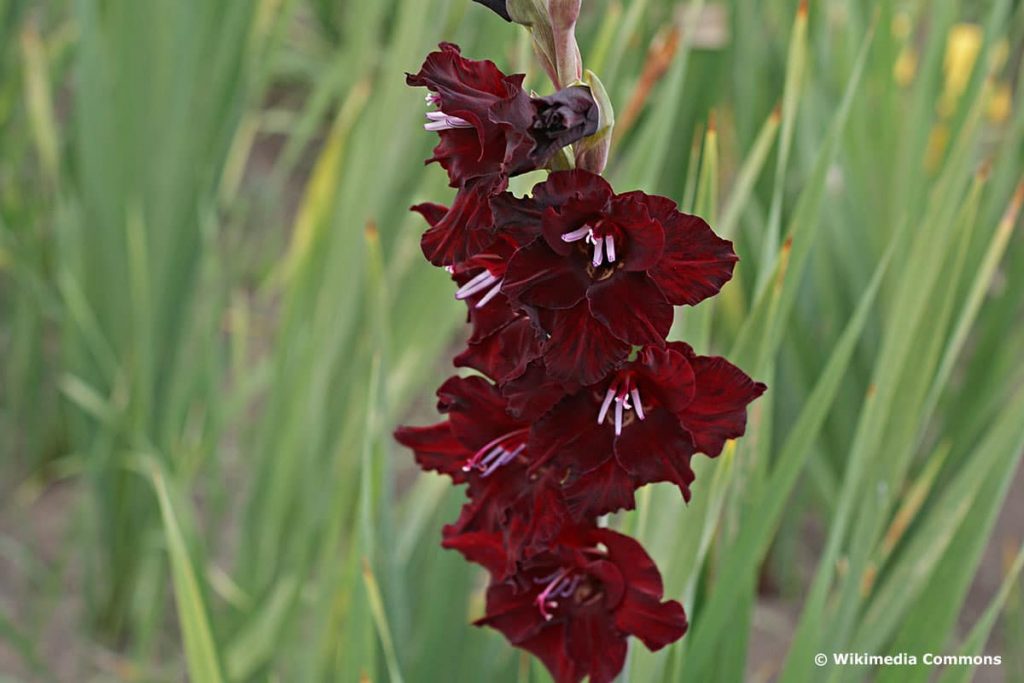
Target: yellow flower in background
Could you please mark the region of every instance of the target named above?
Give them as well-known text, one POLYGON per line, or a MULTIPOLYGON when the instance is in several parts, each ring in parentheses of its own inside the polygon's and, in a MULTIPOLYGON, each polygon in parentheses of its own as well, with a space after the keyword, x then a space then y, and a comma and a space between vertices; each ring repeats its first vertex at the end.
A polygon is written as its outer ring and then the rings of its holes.
POLYGON ((948 35, 944 66, 945 80, 945 88, 938 105, 940 116, 949 117, 954 113, 956 102, 963 93, 969 81, 982 44, 983 36, 980 25, 968 23, 961 23, 953 26, 948 35))

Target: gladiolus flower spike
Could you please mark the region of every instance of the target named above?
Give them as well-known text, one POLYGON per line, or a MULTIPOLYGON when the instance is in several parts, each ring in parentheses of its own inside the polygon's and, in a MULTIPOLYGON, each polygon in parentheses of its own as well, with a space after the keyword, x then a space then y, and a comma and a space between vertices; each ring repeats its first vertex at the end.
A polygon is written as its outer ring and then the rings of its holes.
MULTIPOLYGON (((680 602, 665 599, 659 570, 637 541, 598 524, 602 515, 635 507, 635 491, 651 482, 671 482, 688 501, 695 477, 691 464, 698 453, 714 458, 746 429, 747 406, 767 389, 722 357, 698 355, 687 343, 667 340, 676 306, 693 305, 716 295, 731 278, 738 257, 701 217, 682 213, 672 200, 636 191, 619 194, 588 164, 571 171, 573 158, 608 137, 598 124, 614 120, 603 91, 597 102, 588 86, 576 82, 544 98, 523 91, 523 75, 505 75, 493 62, 465 59, 456 45, 443 43, 406 82, 428 88, 424 129, 440 138, 430 159, 442 165, 456 194, 449 207, 428 203, 412 207, 429 223, 420 244, 428 261, 447 270, 455 283, 454 298, 466 306, 471 335, 453 363, 481 374, 448 379, 436 393, 443 422, 425 427, 399 427, 395 438, 413 451, 419 467, 447 475, 466 490, 467 500, 458 519, 444 528, 442 544, 484 568, 490 576, 485 615, 475 623, 499 630, 513 644, 538 656, 558 683, 610 683, 623 668, 630 635, 654 651, 683 637, 688 623, 680 602), (538 169, 550 172, 526 198, 508 192, 509 177, 538 169)), ((537 2, 531 31, 535 37, 567 29, 562 4, 537 2)), ((506 2, 479 1, 509 21, 506 2)))

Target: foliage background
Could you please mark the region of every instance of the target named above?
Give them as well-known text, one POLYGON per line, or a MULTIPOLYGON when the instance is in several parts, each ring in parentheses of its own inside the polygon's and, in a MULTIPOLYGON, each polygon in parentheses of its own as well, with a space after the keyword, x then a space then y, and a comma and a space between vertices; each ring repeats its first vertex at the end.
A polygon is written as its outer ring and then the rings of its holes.
MULTIPOLYGON (((405 88, 403 76, 442 38, 545 87, 524 34, 467 0, 0 0, 0 492, 0 677, 12 680, 375 681, 546 681, 546 674, 491 633, 467 625, 482 609, 482 575, 437 545, 440 526, 456 514, 460 496, 438 477, 419 475, 388 435, 396 422, 432 420, 431 391, 450 370, 445 359, 458 342, 462 311, 445 276, 421 260, 412 202, 449 198, 440 169, 422 169, 433 139, 422 131, 422 94, 405 88)), ((637 512, 610 521, 641 538, 660 564, 671 596, 684 600, 693 625, 683 642, 656 654, 633 648, 624 680, 1024 680, 1021 525, 996 527, 1024 448, 1024 240, 1020 237, 1024 11, 1019 0, 814 0, 803 14, 794 0, 705 2, 585 0, 579 35, 586 66, 601 75, 620 120, 609 175, 620 191, 638 188, 671 196, 735 240, 742 260, 735 279, 713 303, 680 313, 675 332, 703 351, 723 352, 772 389, 753 409, 748 435, 714 462, 703 460, 689 508, 668 488, 645 488, 637 512), (974 653, 987 650, 1005 658, 997 668, 814 668, 813 653, 834 651, 974 653), (971 608, 965 601, 986 549, 995 548, 997 582, 971 608)))

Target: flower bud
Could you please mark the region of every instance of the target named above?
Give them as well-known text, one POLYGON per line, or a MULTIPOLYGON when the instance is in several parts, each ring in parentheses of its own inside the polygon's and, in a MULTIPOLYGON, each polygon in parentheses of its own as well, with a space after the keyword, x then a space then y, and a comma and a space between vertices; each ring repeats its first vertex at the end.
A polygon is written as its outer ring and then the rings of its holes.
POLYGON ((506 5, 506 0, 473 0, 476 2, 489 8, 507 21, 512 21, 506 5))
POLYGON ((534 155, 542 159, 548 159, 556 151, 586 137, 591 136, 599 129, 599 110, 587 86, 572 86, 547 97, 532 99, 535 114, 530 132, 536 143, 534 155))
POLYGON ((575 36, 575 29, 581 7, 582 0, 547 0, 548 12, 551 24, 557 70, 561 84, 568 84, 579 80, 582 76, 581 65, 582 61, 575 36))

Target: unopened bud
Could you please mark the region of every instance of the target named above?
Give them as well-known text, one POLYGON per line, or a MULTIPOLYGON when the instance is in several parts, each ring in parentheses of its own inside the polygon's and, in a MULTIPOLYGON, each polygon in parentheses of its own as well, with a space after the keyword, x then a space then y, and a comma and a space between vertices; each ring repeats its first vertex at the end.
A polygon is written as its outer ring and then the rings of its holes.
POLYGON ((566 84, 580 80, 582 73, 581 58, 575 35, 575 28, 580 12, 582 0, 547 0, 548 9, 552 30, 557 71, 562 84, 566 84))
POLYGON ((572 86, 547 97, 532 99, 535 114, 530 133, 536 143, 534 153, 538 159, 548 159, 558 150, 596 133, 599 125, 599 110, 587 86, 572 86))

